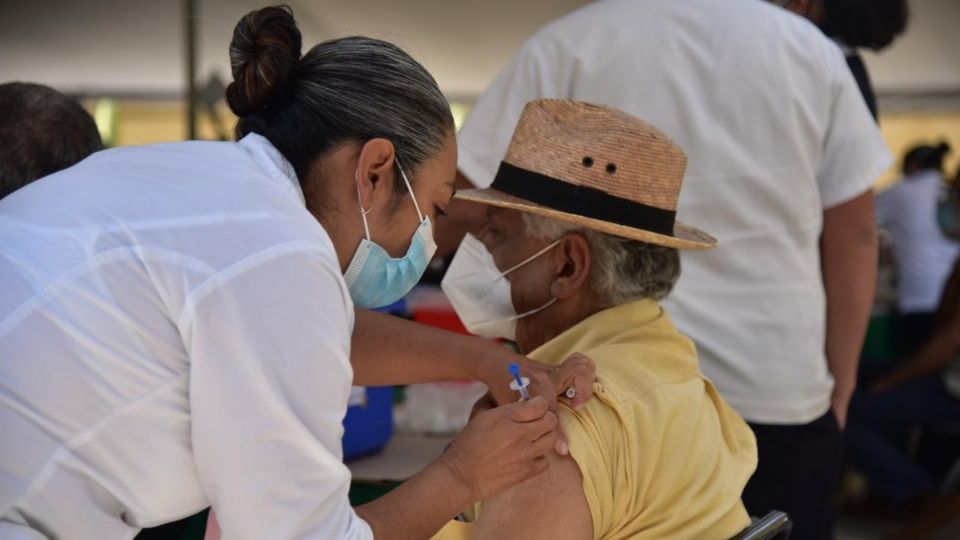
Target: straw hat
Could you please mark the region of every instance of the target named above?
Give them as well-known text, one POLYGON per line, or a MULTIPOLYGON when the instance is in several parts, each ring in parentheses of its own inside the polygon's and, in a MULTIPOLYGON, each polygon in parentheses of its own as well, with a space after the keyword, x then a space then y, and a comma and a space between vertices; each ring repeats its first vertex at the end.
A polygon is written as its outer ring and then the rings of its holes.
POLYGON ((682 149, 652 125, 613 108, 566 100, 546 99, 530 102, 525 106, 504 159, 490 188, 458 191, 456 197, 460 199, 537 214, 577 224, 587 228, 643 242, 684 249, 708 249, 716 246, 716 240, 706 233, 675 221, 676 208, 686 164, 686 157, 682 149))

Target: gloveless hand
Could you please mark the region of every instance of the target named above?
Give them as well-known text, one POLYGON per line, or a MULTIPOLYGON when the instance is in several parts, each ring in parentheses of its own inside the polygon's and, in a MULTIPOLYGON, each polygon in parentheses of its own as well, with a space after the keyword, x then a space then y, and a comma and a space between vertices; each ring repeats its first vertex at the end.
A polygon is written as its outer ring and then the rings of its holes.
POLYGON ((567 358, 562 364, 555 366, 540 363, 522 356, 503 351, 496 358, 487 361, 484 371, 481 375, 481 381, 487 385, 495 401, 499 404, 513 403, 519 399, 519 394, 510 388, 510 382, 514 379, 507 368, 511 362, 520 364, 522 375, 530 379, 528 390, 531 396, 542 396, 547 402, 550 411, 556 411, 558 399, 574 410, 578 410, 593 397, 593 386, 596 379, 596 366, 593 360, 581 354, 576 353, 567 358), (575 395, 572 399, 565 396, 569 388, 574 389, 575 395))
MULTIPOLYGON (((562 402, 574 410, 578 410, 593 397, 593 386, 596 379, 596 366, 593 360, 579 353, 573 354, 558 366, 546 365, 503 350, 497 350, 496 354, 488 358, 479 379, 488 386, 489 393, 474 405, 474 412, 490 408, 497 404, 515 403, 520 395, 509 387, 513 378, 508 369, 510 362, 517 362, 521 367, 522 375, 530 379, 529 393, 533 396, 540 396, 545 400, 550 411, 556 413, 558 402, 562 402), (572 388, 575 394, 573 398, 566 397, 567 391, 572 388)), ((561 431, 558 435, 555 450, 561 455, 568 455, 569 449, 565 437, 561 431)))
POLYGON ((547 402, 540 396, 527 401, 513 403, 481 412, 472 419, 439 460, 459 479, 466 485, 473 501, 486 499, 544 471, 548 465, 545 454, 553 449, 556 443, 558 422, 556 415, 548 410, 547 402))

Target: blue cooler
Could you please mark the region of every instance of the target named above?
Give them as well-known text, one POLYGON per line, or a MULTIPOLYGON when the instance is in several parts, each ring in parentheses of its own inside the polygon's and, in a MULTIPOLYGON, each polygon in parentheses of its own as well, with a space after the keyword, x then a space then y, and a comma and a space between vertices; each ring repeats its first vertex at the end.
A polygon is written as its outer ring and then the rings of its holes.
POLYGON ((393 434, 393 416, 394 386, 361 388, 356 386, 351 393, 351 402, 343 422, 345 430, 342 442, 345 461, 379 453, 386 446, 393 434))

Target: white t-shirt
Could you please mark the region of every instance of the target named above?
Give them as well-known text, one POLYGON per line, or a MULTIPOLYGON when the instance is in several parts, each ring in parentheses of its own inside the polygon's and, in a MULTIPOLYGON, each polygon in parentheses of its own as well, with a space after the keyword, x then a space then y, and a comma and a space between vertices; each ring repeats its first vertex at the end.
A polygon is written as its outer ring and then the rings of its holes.
POLYGON ((536 98, 566 98, 613 106, 647 120, 671 136, 686 151, 689 160, 677 218, 718 236, 721 246, 709 252, 683 252, 683 277, 666 303, 679 326, 697 342, 703 369, 743 417, 759 423, 794 424, 811 422, 828 411, 833 382, 825 360, 825 297, 820 270, 819 242, 823 210, 864 194, 892 159, 848 69, 842 52, 810 22, 761 0, 608 0, 590 4, 546 26, 527 42, 481 97, 459 137, 459 169, 479 187, 490 186, 524 104, 536 98))
POLYGON ((893 241, 898 273, 898 308, 901 313, 935 312, 939 304, 943 288, 960 253, 960 243, 950 239, 943 234, 937 219, 937 203, 944 193, 945 185, 939 172, 929 170, 918 172, 878 195, 876 204, 878 224, 889 231, 893 241))
POLYGON ((72 168, 33 183, 0 201, 0 513, 1 538, 131 539, 139 529, 179 519, 212 505, 227 538, 373 538, 369 526, 355 515, 346 498, 351 474, 341 461, 342 422, 351 388, 350 342, 354 311, 330 238, 306 209, 292 168, 264 138, 252 134, 238 143, 190 142, 101 151, 72 168))

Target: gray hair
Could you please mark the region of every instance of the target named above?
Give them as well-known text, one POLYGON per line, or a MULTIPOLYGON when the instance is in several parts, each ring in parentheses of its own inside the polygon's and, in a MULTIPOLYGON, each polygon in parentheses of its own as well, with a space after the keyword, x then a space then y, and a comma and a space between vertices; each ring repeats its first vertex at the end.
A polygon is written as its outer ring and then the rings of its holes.
POLYGON ((646 298, 660 301, 669 294, 679 277, 681 268, 678 250, 653 244, 628 239, 585 228, 572 223, 529 213, 522 212, 526 236, 543 240, 555 240, 570 232, 576 232, 584 235, 592 247, 592 267, 590 282, 593 291, 611 306, 646 298))
MULTIPOLYGON (((394 144, 397 160, 408 171, 437 154, 454 128, 452 112, 436 82, 423 66, 398 47, 385 41, 363 37, 351 37, 321 42, 301 57, 301 36, 289 7, 275 6, 249 12, 236 26, 230 48, 231 63, 234 80, 227 89, 228 103, 240 119, 237 125, 238 138, 254 131, 264 136, 291 162, 302 182, 314 161, 339 143, 352 140, 364 142, 374 138, 386 138, 394 144)), ((395 188, 405 193, 404 183, 398 177, 395 188)))

